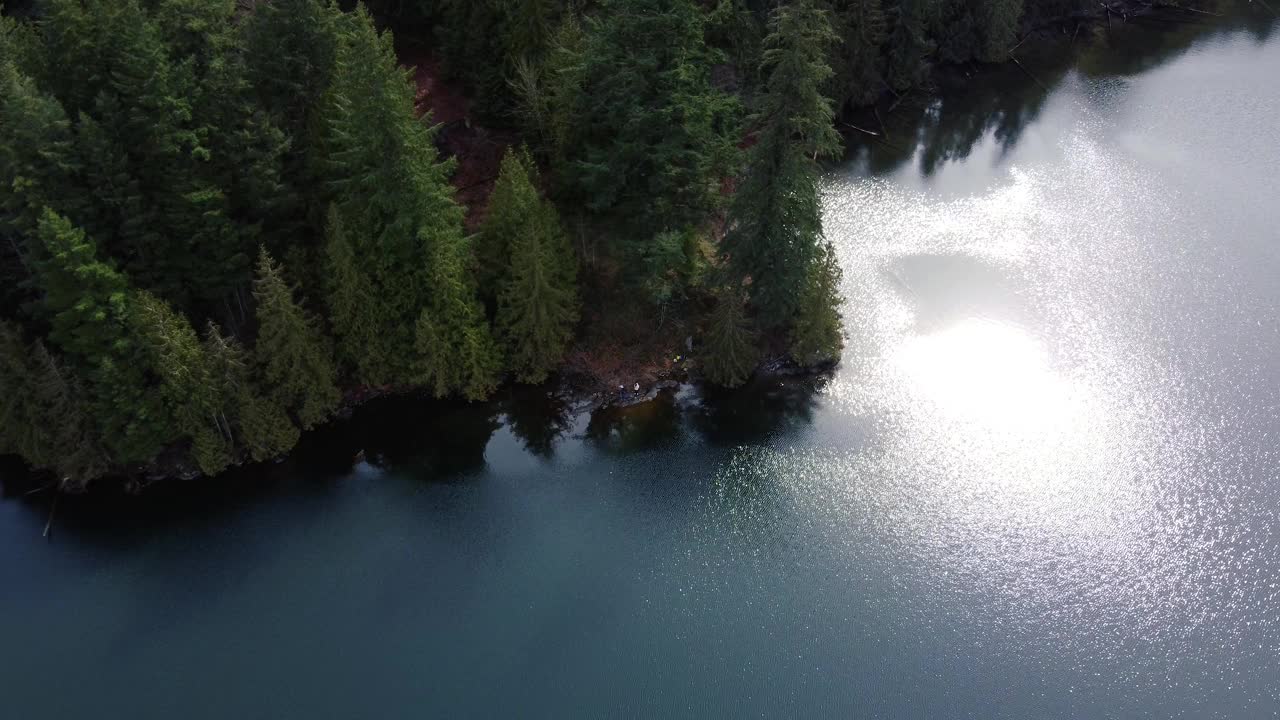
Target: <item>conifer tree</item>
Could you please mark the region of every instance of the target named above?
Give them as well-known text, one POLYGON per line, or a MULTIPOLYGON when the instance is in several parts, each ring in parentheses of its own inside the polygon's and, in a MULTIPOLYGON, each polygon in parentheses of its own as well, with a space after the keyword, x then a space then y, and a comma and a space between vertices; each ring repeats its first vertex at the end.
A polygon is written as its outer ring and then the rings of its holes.
POLYGON ((253 384, 248 360, 243 349, 234 338, 227 337, 211 322, 206 329, 203 348, 209 367, 210 377, 215 393, 224 400, 217 413, 222 432, 238 447, 244 447, 254 461, 262 461, 281 455, 293 448, 299 437, 299 430, 282 407, 261 395, 253 384))
POLYGON ((130 308, 133 315, 134 331, 146 349, 159 382, 158 393, 170 411, 181 433, 190 439, 192 456, 203 474, 212 476, 224 470, 232 461, 231 436, 222 426, 219 414, 226 401, 212 375, 210 361, 190 323, 161 300, 145 292, 134 293, 130 308))
POLYGON ((66 219, 47 209, 40 219, 38 235, 42 247, 35 271, 44 296, 42 305, 50 324, 49 339, 70 358, 88 381, 94 415, 112 459, 123 464, 151 461, 163 446, 174 439, 172 419, 151 386, 150 366, 142 349, 131 334, 129 309, 130 289, 126 278, 111 266, 97 258, 95 245, 66 219))
POLYGON ((380 381, 405 383, 422 376, 420 343, 427 342, 432 359, 450 372, 430 373, 436 393, 466 386, 469 396, 492 384, 492 342, 459 254, 463 251, 462 210, 453 200, 453 189, 446 177, 451 166, 438 160, 430 128, 413 114, 414 89, 396 60, 390 35, 378 33, 366 11, 360 8, 346 19, 338 48, 334 79, 326 100, 323 169, 355 256, 360 259, 376 304, 369 314, 370 326, 380 342, 362 366, 362 376, 380 381), (424 335, 416 330, 425 313, 435 330, 424 335), (440 381, 460 374, 469 379, 461 384, 440 381), (435 336, 439 341, 422 341, 435 336))
POLYGON ((880 0, 837 0, 834 4, 834 21, 840 41, 835 46, 836 51, 833 63, 836 104, 841 106, 846 101, 858 106, 869 104, 879 96, 883 88, 881 48, 887 35, 885 15, 880 0))
POLYGON ((336 205, 330 204, 326 226, 326 252, 329 316, 336 340, 336 356, 341 366, 349 369, 358 381, 371 385, 384 384, 392 379, 383 374, 389 363, 387 359, 395 350, 387 346, 387 339, 378 332, 379 317, 377 303, 368 277, 361 266, 346 232, 344 223, 336 205))
POLYGON ((263 249, 259 255, 253 294, 257 304, 258 335, 254 350, 255 360, 262 385, 276 406, 293 414, 302 429, 308 429, 328 418, 341 400, 336 386, 331 351, 316 322, 298 302, 281 269, 263 249))
POLYGON ((986 62, 996 62, 1005 61, 1017 38, 1018 25, 1023 11, 1023 0, 979 0, 977 14, 979 25, 980 48, 977 54, 978 58, 986 62))
POLYGON ((6 189, 0 196, 0 233, 29 237, 34 235, 41 211, 48 206, 76 209, 76 190, 72 185, 77 166, 71 124, 57 101, 40 91, 32 80, 20 72, 16 63, 0 57, 0 185, 6 189))
POLYGON ((37 394, 34 390, 37 385, 36 372, 20 328, 6 321, 0 321, 0 454, 15 454, 21 456, 33 467, 49 467, 56 456, 57 442, 56 423, 51 423, 37 394))
POLYGON ((323 219, 326 195, 314 160, 323 123, 320 113, 323 99, 332 79, 342 14, 331 0, 276 0, 258 4, 242 24, 241 39, 246 76, 256 96, 256 105, 269 120, 255 119, 255 123, 279 129, 285 144, 279 155, 280 176, 265 179, 282 183, 273 206, 275 225, 264 238, 276 255, 290 262, 294 274, 309 281, 319 268, 319 258, 310 256, 310 247, 300 242, 317 228, 323 219))
POLYGON ((47 350, 42 341, 38 340, 32 345, 31 353, 33 374, 30 390, 37 399, 40 416, 31 420, 51 430, 52 443, 45 454, 46 460, 38 466, 52 469, 62 490, 69 491, 83 490, 90 481, 106 473, 111 465, 102 446, 99 432, 89 413, 89 401, 82 384, 72 369, 66 366, 47 350))
POLYGON ((61 489, 76 490, 106 471, 108 463, 101 449, 96 430, 88 414, 87 400, 77 378, 47 350, 39 339, 28 347, 24 342, 20 330, 8 322, 0 321, 0 452, 20 455, 31 467, 52 471, 61 489))
POLYGON ((244 22, 245 51, 251 79, 262 104, 292 140, 291 153, 298 153, 309 146, 308 136, 332 77, 338 40, 339 14, 330 0, 273 0, 267 3, 259 3, 244 22))
POLYGON ((31 421, 36 414, 30 407, 31 396, 27 391, 31 381, 27 350, 20 330, 9 322, 0 320, 0 454, 20 454, 35 464, 31 458, 42 457, 44 426, 31 421))
POLYGON ((429 280, 436 292, 433 304, 421 312, 415 325, 416 379, 439 397, 458 391, 471 400, 483 399, 495 389, 501 362, 499 351, 483 318, 483 309, 474 296, 474 292, 463 280, 461 247, 436 243, 430 265, 432 272, 429 280))
MULTIPOLYGON (((11 62, 23 74, 29 76, 38 76, 42 74, 45 57, 43 46, 43 39, 33 23, 22 23, 0 11, 0 65, 11 62)), ((0 10, 4 8, 4 3, 0 3, 0 10)))
POLYGON ((536 62, 546 50, 557 24, 563 0, 444 0, 438 3, 439 20, 436 30, 436 39, 449 73, 462 80, 477 100, 473 110, 488 119, 502 121, 511 109, 512 91, 507 81, 520 61, 536 62))
POLYGON ((706 45, 704 34, 705 16, 694 0, 610 0, 597 15, 587 18, 587 39, 580 59, 581 87, 577 97, 568 142, 569 159, 561 178, 578 200, 594 211, 616 215, 644 242, 661 230, 680 230, 702 223, 720 201, 719 180, 729 173, 736 160, 736 102, 711 85, 711 67, 721 60, 719 53, 706 45))
POLYGON ((44 207, 54 205, 71 212, 81 207, 83 195, 73 184, 77 169, 71 125, 57 102, 39 90, 31 79, 20 72, 14 58, 0 55, 0 188, 5 188, 0 194, 0 308, 13 315, 31 299, 30 277, 34 236, 40 214, 44 207))
POLYGON ((715 309, 710 317, 702 366, 705 377, 713 383, 727 387, 736 387, 745 382, 756 368, 758 353, 745 311, 743 299, 737 291, 725 289, 720 292, 715 309))
POLYGON ((92 232, 107 254, 119 261, 135 283, 187 308, 201 290, 226 272, 223 260, 236 253, 237 235, 227 216, 223 193, 202 178, 195 160, 204 156, 192 113, 192 98, 198 94, 194 63, 174 61, 156 23, 145 13, 138 0, 51 0, 44 27, 51 55, 43 82, 76 118, 87 182, 94 188, 92 213, 75 218, 92 232), (85 72, 67 73, 66 67, 83 67, 85 72))
POLYGON ((813 0, 797 0, 776 9, 771 19, 764 60, 768 78, 756 117, 759 130, 748 157, 747 169, 734 198, 724 244, 732 271, 740 277, 750 277, 750 296, 765 326, 783 327, 793 318, 798 296, 821 237, 821 213, 815 156, 834 152, 839 141, 832 125, 833 108, 820 89, 831 75, 824 49, 834 40, 827 14, 815 6, 813 0))
POLYGON ((567 348, 578 316, 575 259, 554 207, 539 195, 533 181, 535 170, 531 158, 524 151, 509 151, 504 158, 481 234, 480 248, 485 251, 481 267, 498 287, 496 324, 502 337, 508 364, 521 382, 537 383, 546 379, 567 348))
POLYGON ((270 238, 277 247, 294 240, 305 216, 295 191, 286 183, 284 164, 290 141, 259 103, 245 58, 244 37, 232 27, 233 4, 227 0, 159 0, 156 16, 175 60, 193 67, 192 125, 194 162, 186 174, 189 184, 183 196, 196 210, 188 214, 186 226, 173 229, 193 238, 193 246, 201 256, 201 299, 209 304, 245 289, 250 279, 253 253, 263 240, 270 238))
POLYGON ((841 302, 839 287, 841 274, 834 248, 828 243, 823 243, 810 266, 806 280, 801 292, 795 321, 792 326, 790 353, 793 359, 804 366, 814 366, 838 360, 843 346, 843 334, 839 309, 841 302))

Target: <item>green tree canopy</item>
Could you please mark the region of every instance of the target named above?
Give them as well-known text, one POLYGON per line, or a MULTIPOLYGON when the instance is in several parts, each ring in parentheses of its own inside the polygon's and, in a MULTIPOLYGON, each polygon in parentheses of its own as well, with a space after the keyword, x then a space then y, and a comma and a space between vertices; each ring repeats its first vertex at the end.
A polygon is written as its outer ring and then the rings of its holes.
POLYGON ((594 211, 613 215, 645 241, 659 230, 678 230, 705 222, 708 212, 719 204, 721 180, 731 172, 736 160, 736 101, 711 85, 711 68, 722 58, 704 42, 704 11, 692 0, 608 0, 596 14, 587 18, 587 38, 579 60, 581 81, 567 141, 568 163, 561 176, 572 197, 594 211))
POLYGON ((834 152, 839 145, 832 123, 833 109, 821 89, 831 75, 824 51, 834 39, 828 15, 810 0, 797 0, 774 10, 764 56, 767 80, 755 118, 757 131, 747 164, 729 214, 729 227, 723 243, 731 269, 738 277, 750 277, 750 297, 766 326, 781 327, 790 322, 796 310, 799 292, 821 237, 821 209, 817 186, 818 169, 814 157, 834 152))
POLYGON ((538 194, 534 181, 536 170, 529 155, 522 151, 509 151, 504 158, 480 237, 482 278, 489 277, 498 288, 496 324, 499 329, 508 363, 519 381, 533 383, 542 382, 562 358, 572 338, 572 331, 578 317, 576 278, 576 260, 555 208, 538 194))
POLYGON ((65 354, 88 381, 93 413, 112 459, 121 463, 145 462, 153 459, 162 447, 175 438, 172 419, 158 395, 153 392, 151 368, 144 350, 133 336, 129 313, 130 287, 127 279, 110 265, 97 258, 95 245, 66 219, 46 209, 37 229, 42 251, 35 270, 44 295, 42 308, 50 323, 49 339, 65 354))
POLYGON ((706 379, 718 385, 735 388, 746 381, 755 370, 758 360, 758 353, 748 319, 745 313, 744 300, 737 291, 727 290, 720 293, 715 307, 710 317, 702 355, 701 366, 706 379))
POLYGON ((335 383, 336 376, 331 350, 316 321, 298 302, 280 267, 263 249, 259 255, 253 293, 257 306, 258 335, 254 355, 261 383, 267 397, 279 408, 292 413, 301 428, 308 429, 327 419, 342 399, 335 383))

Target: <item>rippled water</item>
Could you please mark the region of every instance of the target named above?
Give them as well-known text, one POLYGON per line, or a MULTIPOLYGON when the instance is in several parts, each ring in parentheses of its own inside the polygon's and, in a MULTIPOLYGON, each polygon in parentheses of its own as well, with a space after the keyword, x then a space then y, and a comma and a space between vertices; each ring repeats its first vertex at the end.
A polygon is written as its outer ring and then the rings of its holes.
POLYGON ((826 185, 826 225, 845 270, 847 354, 832 378, 762 380, 735 394, 689 388, 641 407, 580 416, 533 390, 484 406, 456 407, 404 399, 380 402, 315 437, 289 462, 209 488, 173 488, 104 509, 64 504, 50 543, 40 540, 47 508, 18 498, 0 504, 0 715, 7 717, 329 717, 829 715, 861 717, 1271 717, 1280 713, 1280 389, 1280 41, 1275 24, 1246 11, 1215 26, 1127 37, 1061 61, 983 77, 989 90, 902 108, 889 121, 889 142, 857 148, 826 185))

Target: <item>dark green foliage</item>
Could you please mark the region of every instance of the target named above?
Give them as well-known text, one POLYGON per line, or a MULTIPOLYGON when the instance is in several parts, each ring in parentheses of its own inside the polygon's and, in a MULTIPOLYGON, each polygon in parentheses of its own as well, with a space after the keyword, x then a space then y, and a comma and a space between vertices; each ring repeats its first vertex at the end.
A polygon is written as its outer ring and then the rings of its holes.
POLYGON ((32 241, 42 209, 56 201, 65 207, 77 205, 77 194, 72 184, 78 170, 71 125, 57 102, 39 90, 31 79, 21 74, 13 61, 0 57, 0 187, 4 189, 0 194, 0 307, 15 313, 19 305, 29 301, 27 290, 32 262, 32 241))
POLYGON ((839 107, 847 102, 859 106, 871 103, 882 93, 884 86, 881 47, 887 35, 886 19, 880 0, 836 0, 833 4, 833 26, 840 39, 832 66, 834 70, 832 95, 839 107))
POLYGON ((513 91, 514 112, 523 121, 527 136, 540 157, 548 158, 555 168, 563 166, 568 153, 569 135, 575 124, 574 114, 583 79, 581 57, 586 39, 581 24, 573 14, 566 14, 540 58, 517 58, 508 81, 513 91))
MULTIPOLYGON (((134 282, 189 310, 208 303, 247 280, 253 226, 239 226, 232 220, 228 194, 236 189, 220 186, 214 173, 246 159, 226 157, 225 146, 236 133, 236 127, 209 128, 199 113, 210 114, 211 103, 200 98, 218 96, 218 102, 235 105, 238 95, 224 85, 211 87, 207 95, 202 93, 206 73, 220 73, 224 63, 214 54, 230 52, 227 31, 210 28, 197 44, 187 29, 188 42, 176 37, 170 47, 158 24, 133 0, 112 3, 107 0, 52 0, 44 28, 52 53, 45 84, 76 118, 85 180, 94 190, 87 210, 60 207, 97 237, 105 252, 118 260, 134 282), (67 72, 66 67, 81 67, 84 62, 85 72, 67 72), (201 57, 181 55, 188 49, 201 57)), ((166 0, 158 8, 176 29, 198 14, 197 26, 212 23, 218 16, 196 3, 166 0)))
POLYGON ((800 0, 775 10, 764 56, 768 79, 756 118, 758 125, 756 140, 749 153, 746 172, 735 195, 729 216, 730 224, 723 243, 731 269, 736 276, 750 278, 749 293, 764 325, 781 328, 792 320, 798 303, 798 295, 821 236, 821 209, 818 195, 816 155, 833 153, 839 142, 832 125, 833 108, 820 89, 832 74, 825 61, 825 49, 833 39, 827 14, 808 0, 800 0))
POLYGON ((223 401, 215 412, 217 424, 225 435, 236 445, 245 449, 253 460, 260 461, 276 457, 293 448, 299 438, 299 430, 281 406, 259 395, 252 382, 250 364, 245 352, 233 338, 223 336, 219 328, 211 323, 206 330, 203 346, 214 394, 223 401))
POLYGON ((281 406, 258 394, 251 381, 251 370, 245 352, 233 338, 224 337, 215 325, 209 324, 203 345, 212 380, 222 404, 217 413, 218 424, 234 443, 245 448, 252 460, 259 461, 278 456, 293 448, 299 438, 299 430, 281 406))
POLYGON ((105 472, 109 466, 88 411, 88 401, 77 377, 51 354, 39 339, 29 347, 23 341, 20 330, 8 323, 0 320, 0 453, 20 454, 33 467, 52 471, 61 488, 69 490, 82 489, 89 481, 105 472))
POLYGON ((44 294, 42 309, 50 325, 48 337, 69 359, 74 367, 87 380, 95 418, 111 458, 120 463, 146 462, 154 457, 164 445, 175 438, 172 419, 152 387, 147 354, 132 335, 129 310, 130 288, 125 277, 104 261, 98 260, 93 242, 61 216, 46 210, 39 223, 40 259, 36 264, 36 275, 44 294))
POLYGON ((698 283, 703 270, 699 233, 685 229, 659 232, 640 248, 636 264, 639 268, 638 283, 645 298, 664 314, 671 305, 686 299, 687 291, 698 283))
POLYGON ((440 50, 452 75, 462 80, 477 100, 475 111, 487 119, 501 121, 509 116, 513 108, 514 97, 508 81, 520 61, 537 62, 545 51, 557 26, 564 2, 560 0, 443 0, 439 4, 440 21, 435 32, 440 50))
MULTIPOLYGON (((365 310, 347 303, 373 334, 355 342, 369 342, 359 363, 359 375, 364 382, 408 384, 421 375, 423 342, 433 355, 430 362, 450 371, 431 374, 431 386, 440 394, 463 389, 473 397, 493 382, 477 378, 495 374, 481 368, 491 364, 492 341, 479 340, 490 336, 459 255, 464 251, 461 208, 454 202, 447 176, 450 166, 439 161, 429 127, 413 115, 413 87, 396 63, 390 35, 379 35, 367 13, 359 10, 347 23, 338 49, 336 71, 326 104, 323 170, 346 232, 341 233, 361 262, 360 271, 368 281, 368 295, 378 302, 365 310), (418 327, 425 312, 440 341, 425 341, 418 327), (445 382, 445 378, 468 378, 459 382, 445 382)), ((338 287, 334 256, 330 254, 331 285, 338 287)), ((338 331, 350 336, 350 325, 344 318, 338 331)))
POLYGON ((842 300, 839 289, 841 273, 834 248, 825 242, 819 249, 810 266, 804 286, 801 290, 799 304, 791 335, 790 354, 795 361, 805 366, 814 366, 838 360, 843 346, 843 334, 839 309, 842 300))
POLYGON ((756 368, 758 354, 749 322, 745 314, 744 302, 739 293, 731 290, 724 290, 719 295, 716 306, 709 319, 709 324, 704 343, 701 366, 706 379, 713 383, 727 387, 740 386, 756 368))
POLYGON ((509 152, 504 159, 481 235, 480 246, 487 254, 482 266, 491 268, 481 276, 491 278, 498 289, 496 323, 503 342, 507 363, 521 382, 535 383, 543 381, 562 358, 572 338, 572 329, 578 318, 575 258, 554 207, 539 195, 533 181, 536 171, 527 152, 509 152))
POLYGON ((229 430, 223 427, 219 415, 225 404, 219 383, 214 382, 213 367, 190 323, 161 300, 145 292, 137 292, 131 299, 130 309, 135 333, 146 350, 149 363, 154 369, 159 382, 158 394, 169 409, 179 431, 192 442, 192 455, 201 471, 207 475, 215 475, 225 469, 232 461, 232 439, 229 430))
POLYGON ((658 230, 677 230, 699 224, 720 201, 720 180, 731 171, 735 158, 735 101, 711 86, 711 67, 722 58, 705 44, 703 11, 691 0, 612 0, 587 20, 587 38, 579 60, 580 84, 567 138, 567 163, 560 175, 567 190, 579 202, 595 212, 611 214, 645 242, 658 230))
POLYGON ((936 47, 927 34, 928 14, 933 5, 932 0, 896 0, 895 4, 886 6, 886 15, 890 29, 883 47, 884 59, 884 79, 894 92, 904 91, 919 83, 924 74, 926 58, 936 47))
POLYGON ((301 428, 308 429, 327 419, 336 408, 341 398, 335 383, 336 375, 327 339, 321 334, 316 320, 298 302, 280 268, 263 249, 259 256, 253 292, 257 307, 258 335, 254 353, 259 378, 269 400, 277 407, 291 413, 301 428))
POLYGON ((937 40, 938 54, 944 62, 961 63, 973 60, 992 62, 1005 60, 1016 39, 1018 21, 1022 12, 1022 0, 940 0, 938 15, 934 15, 933 35, 937 40))
POLYGON ((434 299, 431 305, 421 311, 414 327, 414 348, 417 352, 415 380, 433 391, 437 397, 459 392, 469 399, 482 399, 491 393, 496 386, 501 363, 499 351, 484 320, 482 306, 475 298, 473 289, 463 281, 463 253, 460 244, 435 243, 429 266, 433 270, 428 280, 434 289, 434 299))
POLYGON ((745 0, 717 0, 714 7, 708 14, 707 33, 709 44, 726 50, 728 60, 749 89, 758 83, 759 60, 766 28, 762 16, 750 7, 756 3, 745 0))
MULTIPOLYGON (((0 318, 0 452, 15 452, 73 489, 104 473, 188 462, 210 476, 241 460, 277 457, 340 405, 340 384, 427 388, 436 395, 488 396, 506 372, 522 383, 547 379, 571 344, 579 313, 577 259, 555 207, 542 196, 535 163, 524 150, 507 154, 474 248, 429 119, 415 116, 415 86, 365 9, 329 0, 44 0, 38 24, 0 16, 0 318), (288 260, 293 286, 273 257, 288 260)), ((830 33, 809 0, 786 5, 765 45, 763 1, 613 0, 590 6, 568 0, 381 3, 386 14, 433 25, 445 67, 466 82, 475 112, 493 122, 519 118, 559 197, 597 217, 575 217, 579 227, 618 229, 603 244, 638 299, 655 305, 659 326, 670 308, 698 297, 705 272, 717 268, 712 241, 728 178, 739 168, 739 96, 757 108, 750 167, 738 183, 722 257, 762 323, 817 338, 813 324, 830 323, 808 291, 819 240, 815 158, 831 149, 830 104, 823 98, 830 33)), ((941 15, 928 0, 903 0, 881 13, 881 0, 839 0, 841 91, 855 102, 916 81, 941 15), (912 32, 897 32, 908 3, 912 32)), ((724 350, 708 361, 708 372, 731 384, 750 370, 751 334, 743 302, 719 302, 711 336, 724 350)), ((972 57, 992 57, 1011 34, 1018 0, 973 6, 972 57)))
POLYGON ((301 145, 319 109, 333 73, 338 40, 339 15, 328 0, 272 0, 258 5, 244 23, 245 48, 250 76, 264 107, 295 141, 295 150, 301 145))
POLYGON ((383 340, 378 337, 380 318, 378 304, 369 279, 347 235, 341 215, 335 206, 330 205, 326 227, 326 266, 329 315, 336 342, 336 355, 341 365, 349 370, 353 377, 364 384, 375 384, 385 381, 378 351, 382 348, 383 340))
POLYGON ((297 241, 311 232, 326 206, 314 156, 324 126, 321 109, 333 75, 342 16, 329 0, 276 0, 257 4, 254 12, 243 21, 244 62, 249 82, 256 94, 258 106, 270 119, 272 125, 282 130, 287 141, 281 160, 281 189, 272 219, 283 226, 268 229, 263 238, 274 252, 294 263, 294 271, 311 281, 317 258, 297 241))

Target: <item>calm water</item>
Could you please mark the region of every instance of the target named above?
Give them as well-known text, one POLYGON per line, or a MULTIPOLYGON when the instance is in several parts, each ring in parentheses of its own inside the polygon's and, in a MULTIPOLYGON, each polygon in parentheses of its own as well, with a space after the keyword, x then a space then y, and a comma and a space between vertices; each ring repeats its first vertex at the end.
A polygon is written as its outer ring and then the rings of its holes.
POLYGON ((860 148, 828 179, 826 223, 845 267, 849 348, 832 378, 760 382, 738 393, 679 392, 631 410, 580 415, 533 390, 475 407, 385 400, 318 434, 290 461, 201 488, 166 487, 137 501, 61 502, 50 542, 40 539, 49 508, 10 485, 0 508, 0 716, 11 718, 317 718, 515 716, 1164 717, 1274 717, 1280 710, 1280 42, 1275 22, 1244 12, 1215 26, 1130 36, 1065 63, 1033 64, 1036 83, 1016 69, 984 78, 985 90, 896 112, 887 143, 860 148))

